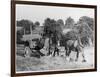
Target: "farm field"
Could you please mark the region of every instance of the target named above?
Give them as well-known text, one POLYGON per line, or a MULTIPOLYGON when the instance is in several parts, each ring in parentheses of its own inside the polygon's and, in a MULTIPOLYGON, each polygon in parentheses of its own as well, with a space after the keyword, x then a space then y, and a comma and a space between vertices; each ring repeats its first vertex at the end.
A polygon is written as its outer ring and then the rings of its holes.
POLYGON ((17 72, 21 72, 24 71, 22 72, 28 71, 26 72, 31 71, 35 71, 33 72, 41 71, 45 71, 60 70, 64 70, 64 69, 68 70, 72 69, 71 70, 75 69, 73 70, 78 69, 85 69, 94 68, 94 63, 93 65, 94 61, 94 58, 93 60, 94 56, 94 47, 92 46, 88 46, 90 47, 85 47, 84 49, 85 53, 85 57, 87 61, 86 62, 82 62, 82 57, 80 53, 79 60, 76 62, 74 61, 76 53, 77 52, 72 52, 70 56, 72 59, 70 62, 65 56, 56 56, 54 57, 50 55, 51 56, 44 56, 39 58, 31 56, 32 57, 24 57, 22 56, 23 52, 23 48, 22 47, 18 47, 17 49, 16 62, 16 70, 17 72), (19 54, 20 52, 20 56, 19 54))

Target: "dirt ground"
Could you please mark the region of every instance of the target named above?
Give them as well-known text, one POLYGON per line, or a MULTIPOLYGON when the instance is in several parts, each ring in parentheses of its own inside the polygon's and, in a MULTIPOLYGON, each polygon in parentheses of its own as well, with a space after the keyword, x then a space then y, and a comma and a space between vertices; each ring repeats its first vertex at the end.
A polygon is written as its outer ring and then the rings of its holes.
POLYGON ((44 56, 40 58, 32 57, 25 57, 18 55, 16 55, 16 70, 17 72, 32 71, 36 72, 37 71, 47 71, 45 70, 49 71, 52 70, 50 71, 55 70, 62 70, 66 69, 66 70, 81 69, 85 69, 94 68, 94 47, 92 46, 88 47, 85 47, 84 49, 85 53, 85 57, 87 61, 86 62, 82 62, 82 57, 80 53, 79 60, 76 62, 74 61, 76 53, 77 52, 72 52, 70 56, 70 57, 74 60, 70 61, 64 56, 54 56, 56 57, 48 56, 44 56))

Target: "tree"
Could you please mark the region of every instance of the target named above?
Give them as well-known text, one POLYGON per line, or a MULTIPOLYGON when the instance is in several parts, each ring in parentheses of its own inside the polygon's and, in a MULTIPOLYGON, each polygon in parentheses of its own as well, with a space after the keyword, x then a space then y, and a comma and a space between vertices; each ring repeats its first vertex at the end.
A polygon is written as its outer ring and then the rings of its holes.
POLYGON ((37 27, 40 25, 39 21, 36 21, 35 24, 36 28, 37 27))
POLYGON ((65 27, 68 28, 73 28, 73 27, 75 23, 74 19, 73 19, 70 17, 68 17, 65 22, 65 27))
POLYGON ((52 36, 53 44, 55 42, 56 45, 57 43, 57 41, 61 39, 62 34, 62 30, 60 25, 57 23, 56 23, 52 24, 51 28, 52 26, 51 32, 53 33, 52 36))
MULTIPOLYGON (((44 36, 49 38, 49 45, 50 43, 50 38, 52 41, 52 45, 53 43, 55 47, 57 43, 58 42, 56 41, 60 39, 62 30, 60 25, 53 19, 47 18, 44 23, 44 36)), ((49 52, 50 54, 50 49, 49 52)))
POLYGON ((57 22, 57 24, 59 24, 63 30, 64 26, 64 21, 62 19, 58 19, 57 22))
POLYGON ((92 42, 93 36, 93 32, 90 27, 89 27, 87 23, 83 22, 79 24, 78 23, 77 29, 78 33, 80 36, 81 40, 84 45, 88 45, 87 44, 89 45, 89 40, 90 38, 92 42))
POLYGON ((28 20, 23 20, 25 19, 18 21, 17 22, 17 27, 23 27, 25 31, 25 34, 30 34, 32 29, 33 31, 35 28, 35 26, 32 21, 28 20))
POLYGON ((84 22, 84 23, 79 24, 79 33, 83 38, 83 36, 90 37, 91 37, 92 33, 92 31, 90 27, 89 27, 87 23, 84 22))
POLYGON ((61 26, 53 19, 48 18, 45 20, 44 27, 44 35, 47 37, 51 37, 49 38, 54 37, 55 37, 55 34, 57 39, 56 40, 60 38, 60 35, 62 32, 61 26))
POLYGON ((49 37, 51 34, 50 28, 51 24, 51 20, 52 19, 49 18, 45 19, 43 26, 44 24, 44 35, 45 37, 49 37))
POLYGON ((80 17, 78 24, 79 23, 84 23, 84 22, 88 24, 89 27, 93 30, 94 30, 94 19, 87 16, 84 16, 80 17))

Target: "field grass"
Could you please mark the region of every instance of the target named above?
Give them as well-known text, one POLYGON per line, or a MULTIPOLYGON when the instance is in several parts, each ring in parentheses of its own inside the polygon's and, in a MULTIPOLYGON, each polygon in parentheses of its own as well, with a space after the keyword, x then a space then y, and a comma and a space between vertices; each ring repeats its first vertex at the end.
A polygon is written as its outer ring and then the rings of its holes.
POLYGON ((95 47, 90 46, 92 47, 88 47, 84 48, 85 53, 85 57, 87 61, 88 62, 82 62, 82 57, 80 53, 79 60, 76 62, 74 61, 76 52, 72 52, 70 57, 74 60, 70 61, 68 61, 65 56, 54 56, 56 57, 48 56, 44 56, 40 58, 34 57, 35 56, 27 57, 23 57, 23 53, 23 50, 21 50, 17 48, 17 52, 18 52, 20 52, 18 53, 17 53, 16 57, 16 70, 17 72, 26 71, 38 71, 53 70, 57 70, 61 69, 59 70, 67 69, 65 70, 74 69, 82 69, 93 68, 94 66, 94 58, 93 60, 94 56, 94 50, 93 48, 95 47), (20 54, 19 53, 21 54, 22 54, 22 55, 18 55, 20 54))

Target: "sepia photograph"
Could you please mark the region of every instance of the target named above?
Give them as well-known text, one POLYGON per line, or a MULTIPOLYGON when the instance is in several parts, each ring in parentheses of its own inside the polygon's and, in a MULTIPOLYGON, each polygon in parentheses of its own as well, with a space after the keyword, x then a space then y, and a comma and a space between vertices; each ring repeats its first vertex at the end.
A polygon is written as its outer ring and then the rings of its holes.
POLYGON ((96 49, 96 38, 95 31, 96 26, 95 22, 95 8, 83 7, 59 6, 49 5, 35 4, 33 1, 33 4, 29 5, 25 3, 26 4, 22 4, 20 3, 15 5, 15 69, 16 73, 26 73, 33 72, 33 73, 37 72, 62 71, 81 70, 96 69, 95 66, 96 49))

